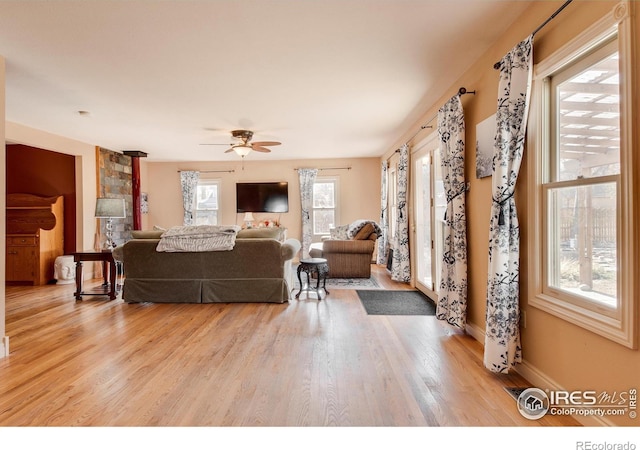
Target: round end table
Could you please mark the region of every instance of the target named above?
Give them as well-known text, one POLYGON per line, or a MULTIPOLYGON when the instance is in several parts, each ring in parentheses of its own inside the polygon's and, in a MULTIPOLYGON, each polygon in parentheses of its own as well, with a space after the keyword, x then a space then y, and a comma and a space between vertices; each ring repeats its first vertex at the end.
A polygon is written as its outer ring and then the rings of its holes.
POLYGON ((326 277, 329 272, 329 268, 327 263, 327 259, 323 258, 308 258, 306 259, 301 259, 297 271, 297 275, 300 286, 300 290, 295 297, 297 300, 304 289, 308 293, 310 289, 311 279, 311 274, 316 273, 317 277, 317 281, 315 290, 319 300, 322 299, 320 291, 320 282, 323 281, 322 289, 325 293, 325 295, 330 293, 326 288, 326 277), (305 272, 307 276, 306 288, 303 287, 301 276, 301 272, 305 272))

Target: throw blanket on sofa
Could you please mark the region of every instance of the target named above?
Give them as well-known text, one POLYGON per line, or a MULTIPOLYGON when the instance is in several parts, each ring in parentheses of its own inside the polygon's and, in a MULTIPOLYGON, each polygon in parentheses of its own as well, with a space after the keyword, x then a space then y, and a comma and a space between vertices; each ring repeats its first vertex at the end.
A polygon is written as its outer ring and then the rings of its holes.
POLYGON ((240 229, 238 225, 224 226, 198 225, 196 226, 179 226, 173 227, 163 233, 157 246, 155 251, 162 252, 197 252, 220 251, 231 251, 234 247, 237 233, 240 229))

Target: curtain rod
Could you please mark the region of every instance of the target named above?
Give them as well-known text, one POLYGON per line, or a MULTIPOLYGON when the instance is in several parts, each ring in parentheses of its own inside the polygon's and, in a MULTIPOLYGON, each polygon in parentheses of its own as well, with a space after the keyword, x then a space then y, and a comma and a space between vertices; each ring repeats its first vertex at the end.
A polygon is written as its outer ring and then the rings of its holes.
POLYGON ((203 171, 193 170, 178 170, 177 172, 179 173, 185 171, 196 171, 200 173, 232 173, 236 171, 232 169, 233 170, 207 170, 203 171))
MULTIPOLYGON (((543 28, 561 12, 574 0, 568 0, 549 17, 531 33, 531 36, 533 36, 543 28)), ((501 65, 501 61, 497 61, 493 66, 496 70, 500 69, 501 65)))
MULTIPOLYGON (((353 168, 350 166, 348 167, 334 167, 324 168, 320 168, 316 169, 319 171, 328 170, 350 170, 353 168)), ((303 168, 294 168, 295 171, 301 170, 303 168)))
MULTIPOLYGON (((419 130, 406 141, 405 144, 407 144, 412 140, 423 130, 427 128, 433 128, 433 126, 429 125, 427 125, 437 118, 437 112, 433 117, 429 119, 426 123, 421 126, 419 130)), ((476 91, 469 91, 464 87, 460 87, 458 91, 457 95, 460 96, 467 94, 476 94, 476 91)))

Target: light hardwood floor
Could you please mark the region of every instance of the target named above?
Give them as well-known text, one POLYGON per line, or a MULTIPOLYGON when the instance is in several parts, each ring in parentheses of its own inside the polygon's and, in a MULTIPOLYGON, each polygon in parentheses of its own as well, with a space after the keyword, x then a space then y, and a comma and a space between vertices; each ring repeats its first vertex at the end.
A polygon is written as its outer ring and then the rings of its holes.
MULTIPOLYGON (((494 375, 482 367, 482 345, 463 333, 429 316, 367 316, 354 290, 333 289, 325 300, 295 299, 286 304, 125 304, 120 298, 111 302, 105 297, 86 297, 80 303, 73 300, 74 285, 51 285, 39 287, 6 287, 7 331, 11 346, 11 356, 0 360, 0 426, 522 426, 579 425, 570 418, 547 416, 534 422, 519 415, 515 400, 505 392, 504 386, 525 387, 529 385, 516 374, 494 375)), ((405 290, 408 286, 391 282, 384 268, 374 266, 374 275, 384 288, 405 290)))

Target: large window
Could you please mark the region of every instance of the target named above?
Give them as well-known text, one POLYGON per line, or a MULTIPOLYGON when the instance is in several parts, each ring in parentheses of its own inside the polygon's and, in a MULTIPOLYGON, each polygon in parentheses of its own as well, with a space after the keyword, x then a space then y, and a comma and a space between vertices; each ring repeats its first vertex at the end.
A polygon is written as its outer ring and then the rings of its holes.
POLYGON ((549 128, 551 139, 548 145, 549 164, 544 177, 543 196, 546 203, 545 214, 549 219, 545 227, 547 231, 546 258, 548 262, 546 286, 550 293, 555 293, 608 315, 613 315, 619 303, 617 278, 618 258, 618 236, 616 222, 617 217, 620 174, 620 126, 619 81, 617 39, 595 51, 547 78, 550 112, 553 122, 549 128))
POLYGON ((337 178, 325 177, 317 177, 314 183, 313 190, 313 235, 329 235, 330 228, 339 225, 337 213, 338 183, 337 178))
POLYGON ((630 165, 622 163, 630 157, 631 143, 625 128, 629 111, 624 107, 629 90, 622 81, 631 79, 625 71, 622 37, 618 35, 618 27, 603 20, 574 41, 547 62, 541 62, 537 68, 536 84, 539 125, 537 136, 543 136, 537 144, 534 166, 536 199, 532 213, 531 224, 534 231, 531 248, 536 254, 532 270, 536 282, 530 303, 562 318, 631 347, 635 345, 633 333, 633 292, 627 276, 631 275, 631 254, 625 241, 630 235, 632 225, 626 205, 632 194, 630 179, 630 165))
POLYGON ((196 219, 195 221, 196 225, 218 225, 219 221, 220 199, 220 180, 199 180, 197 188, 196 219))

